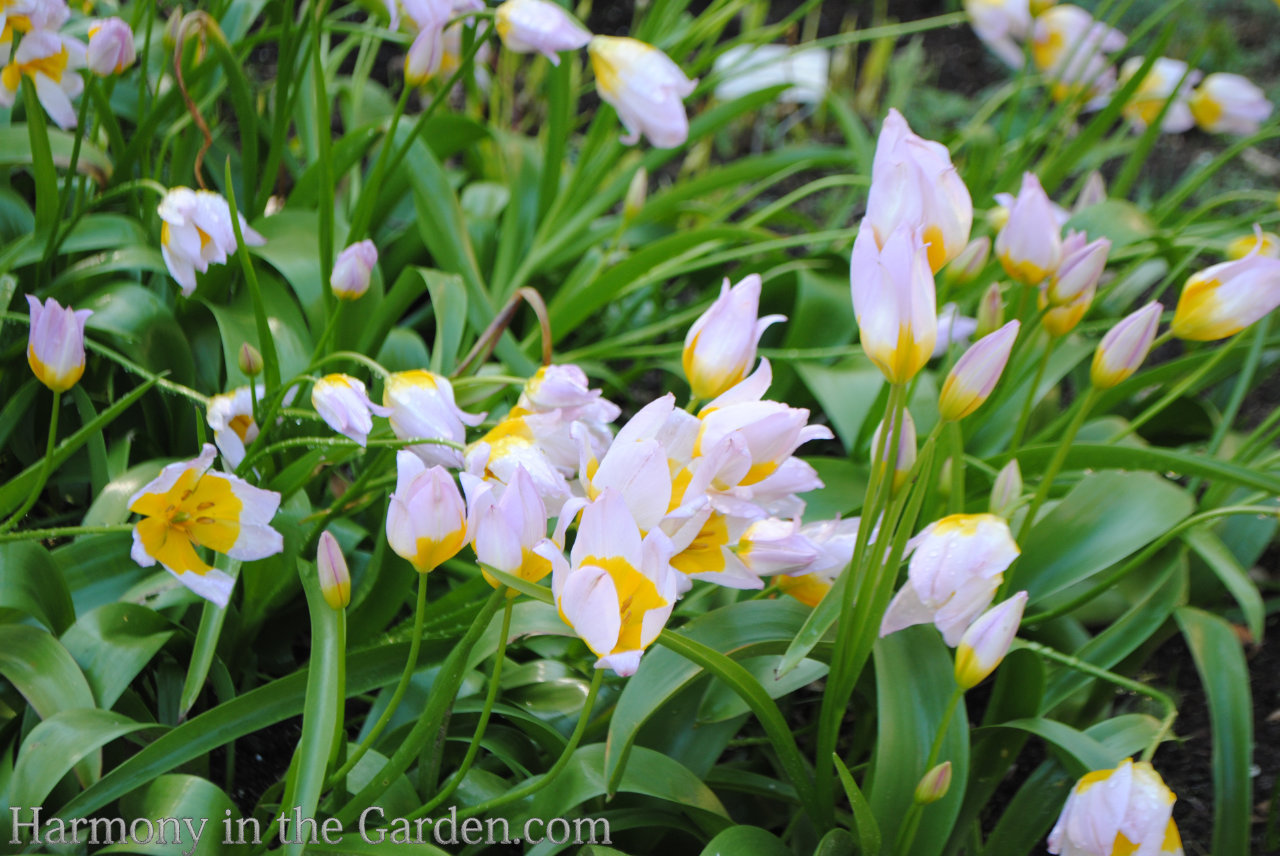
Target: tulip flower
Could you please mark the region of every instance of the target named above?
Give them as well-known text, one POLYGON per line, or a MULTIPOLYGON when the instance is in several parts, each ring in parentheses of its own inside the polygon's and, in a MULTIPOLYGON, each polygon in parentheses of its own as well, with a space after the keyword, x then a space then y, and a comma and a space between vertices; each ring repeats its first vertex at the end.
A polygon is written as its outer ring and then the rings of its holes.
POLYGON ((89 40, 86 58, 86 65, 93 73, 103 77, 121 73, 135 62, 136 56, 133 34, 128 24, 118 17, 111 17, 96 23, 89 28, 89 40))
POLYGON ((896 109, 890 109, 881 130, 873 161, 871 183, 863 226, 870 226, 878 247, 883 248, 892 233, 900 227, 918 229, 926 246, 931 273, 936 273, 967 246, 972 225, 973 209, 970 193, 952 164, 948 150, 939 143, 925 140, 912 132, 906 121, 896 109))
POLYGON ((1021 591, 981 615, 965 631, 958 644, 955 659, 955 676, 958 685, 966 691, 976 686, 992 673, 1008 652, 1021 620, 1028 597, 1027 592, 1021 591))
POLYGON ((964 0, 963 6, 974 32, 986 46, 1011 68, 1020 70, 1024 63, 1023 51, 1019 44, 1031 34, 1032 16, 1029 0, 964 0))
POLYGON ((48 298, 43 305, 33 295, 27 295, 30 316, 29 341, 27 352, 29 366, 38 380, 54 392, 65 392, 74 386, 83 375, 85 364, 84 329, 88 317, 93 314, 91 310, 75 310, 62 306, 52 298, 48 298))
POLYGON ((1056 99, 1062 100, 1078 92, 1095 99, 1103 98, 1114 86, 1114 71, 1110 68, 1106 56, 1123 48, 1127 40, 1123 34, 1096 20, 1085 9, 1069 4, 1060 4, 1047 9, 1033 23, 1031 52, 1034 63, 1052 83, 1051 92, 1056 99))
POLYGON ((397 481, 395 491, 391 494, 386 525, 388 544, 396 554, 409 561, 419 573, 428 573, 459 552, 466 541, 467 529, 465 504, 453 478, 443 467, 435 466, 429 469, 417 455, 406 449, 397 452, 397 481))
POLYGON ((968 245, 954 258, 947 264, 947 275, 951 282, 957 285, 964 285, 974 280, 982 271, 988 260, 991 247, 991 239, 985 235, 970 241, 968 245))
POLYGON ((856 544, 856 537, 860 519, 856 517, 815 522, 801 527, 800 532, 819 553, 804 573, 777 576, 773 580, 783 592, 811 607, 816 607, 832 586, 838 576, 849 567, 856 544))
POLYGON ((1247 327, 1267 314, 1280 303, 1280 260, 1263 256, 1256 247, 1251 254, 1242 259, 1214 265, 1190 277, 1182 290, 1171 326, 1173 335, 1184 340, 1211 341, 1228 337, 1247 327))
POLYGON ((495 10, 496 28, 505 48, 518 53, 540 52, 555 66, 561 61, 557 52, 574 50, 585 47, 593 36, 561 7, 548 0, 506 0, 495 10))
POLYGON ((1026 172, 1023 177, 1021 188, 1009 211, 1008 221, 998 234, 995 244, 996 253, 1007 273, 1016 280, 1027 285, 1037 285, 1053 272, 1061 262, 1062 248, 1059 224, 1055 215, 1054 208, 1034 173, 1026 172))
POLYGON ((264 369, 264 362, 261 352, 255 347, 247 342, 243 342, 237 353, 237 365, 246 377, 252 378, 262 373, 264 369))
POLYGON ((1062 812, 1048 838, 1048 853, 1066 856, 1115 856, 1119 854, 1182 855, 1181 838, 1171 815, 1176 797, 1149 763, 1125 759, 1117 768, 1090 772, 1079 780, 1070 793, 1062 812))
POLYGON ((236 467, 243 461, 247 448, 259 435, 259 427, 254 420, 253 403, 255 398, 260 401, 265 394, 265 386, 259 384, 252 393, 248 386, 238 388, 230 392, 211 396, 206 411, 206 421, 214 433, 214 440, 229 466, 236 467))
POLYGON ((349 605, 351 598, 351 582, 347 562, 334 536, 326 529, 321 533, 317 547, 317 568, 321 593, 326 603, 334 610, 340 610, 349 605))
MULTIPOLYGON (((440 439, 460 444, 465 442, 465 426, 477 426, 484 420, 484 414, 471 414, 463 411, 456 405, 452 387, 447 378, 426 370, 414 370, 390 374, 384 382, 383 405, 390 410, 389 419, 394 434, 400 439, 440 439)), ((423 443, 409 448, 427 464, 459 468, 463 463, 462 454, 449 446, 423 443)))
POLYGON ((772 315, 758 319, 758 306, 762 283, 759 274, 750 274, 731 289, 727 277, 723 283, 719 297, 691 326, 686 336, 682 358, 683 367, 695 398, 708 399, 716 397, 742 380, 754 366, 758 343, 765 330, 774 323, 786 320, 784 315, 772 315))
POLYGON ((1038 307, 1045 311, 1042 317, 1042 325, 1051 337, 1060 338, 1071 332, 1080 322, 1090 307, 1096 292, 1096 286, 1089 286, 1070 302, 1059 306, 1049 304, 1045 288, 1040 290, 1037 297, 1038 307))
POLYGON ((1012 515, 1021 504, 1022 499, 1023 483, 1017 459, 1013 458, 998 472, 989 500, 989 508, 991 513, 1007 520, 1011 519, 1012 515))
MULTIPOLYGON (((1168 133, 1181 133, 1190 129, 1195 123, 1188 101, 1191 89, 1200 79, 1203 73, 1189 68, 1183 61, 1161 57, 1156 60, 1123 109, 1123 114, 1138 130, 1143 130, 1154 121, 1167 102, 1171 101, 1161 123, 1161 131, 1168 133)), ((1140 68, 1145 61, 1144 57, 1136 56, 1127 60, 1121 68, 1118 85, 1123 86, 1140 68)))
POLYGON ((940 394, 939 409, 941 418, 945 421, 957 421, 971 414, 987 400, 1004 371, 1020 327, 1019 321, 1014 320, 980 340, 961 356, 947 377, 940 394))
POLYGON ((210 567, 195 550, 202 546, 241 561, 257 560, 283 551, 283 537, 269 525, 282 499, 279 493, 258 488, 234 476, 210 470, 217 452, 214 446, 206 443, 197 459, 167 465, 156 478, 130 497, 128 509, 143 516, 133 527, 132 559, 145 568, 159 563, 193 592, 221 607, 226 607, 235 580, 223 571, 210 567))
POLYGON ((865 352, 891 383, 906 383, 926 364, 933 351, 937 336, 936 296, 926 248, 917 232, 901 226, 888 236, 882 248, 877 246, 873 231, 864 222, 855 240, 851 262, 852 300, 859 328, 859 337, 865 352))
POLYGON ((1213 133, 1229 133, 1241 135, 1253 135, 1271 115, 1273 107, 1259 87, 1243 76, 1229 73, 1212 73, 1205 78, 1191 95, 1188 104, 1196 124, 1206 131, 1213 133))
POLYGON ((823 100, 830 87, 831 50, 819 47, 799 47, 782 44, 753 44, 739 43, 716 55, 712 70, 717 80, 714 96, 717 100, 725 102, 777 86, 786 86, 776 97, 778 103, 815 104, 823 100))
POLYGON ((339 300, 354 300, 364 295, 369 288, 372 272, 377 263, 378 255, 376 247, 371 240, 363 240, 347 247, 340 253, 334 265, 330 279, 331 290, 339 300))
POLYGON ((1089 173, 1073 207, 1073 211, 1077 213, 1107 200, 1106 182, 1099 171, 1094 170, 1089 173))
MULTIPOLYGON (((909 411, 902 410, 903 419, 899 434, 896 460, 894 466, 893 491, 899 490, 915 463, 917 455, 917 434, 914 421, 909 411)), ((888 416, 877 428, 873 434, 871 445, 871 465, 883 478, 884 466, 881 450, 884 458, 891 454, 893 438, 881 439, 889 420, 888 416)))
POLYGON ((752 522, 739 539, 735 552, 751 572, 758 576, 805 573, 820 557, 822 552, 802 533, 799 519, 785 520, 771 517, 752 522))
POLYGON ((1226 253, 1229 260, 1238 260, 1244 258, 1256 250, 1262 256, 1275 259, 1280 258, 1280 236, 1270 232, 1263 232, 1259 231, 1233 239, 1227 246, 1226 253))
POLYGON ((1062 259, 1046 286, 1046 298, 1051 305, 1060 306, 1069 304, 1086 291, 1096 287, 1105 268, 1112 243, 1106 238, 1100 238, 1088 243, 1086 233, 1073 231, 1064 239, 1062 259))
POLYGON ((603 427, 614 421, 620 413, 620 407, 603 398, 600 389, 591 389, 586 374, 579 366, 571 364, 553 364, 540 367, 526 383, 513 412, 542 413, 557 412, 565 421, 587 423, 594 432, 609 431, 603 427))
POLYGON ((537 491, 552 515, 558 515, 571 493, 566 474, 571 473, 577 458, 577 440, 573 435, 573 425, 566 423, 557 411, 545 413, 525 413, 504 418, 482 437, 468 446, 465 455, 466 472, 476 476, 508 485, 519 469, 523 468, 534 482, 537 491))
MULTIPOLYGON (((550 560, 534 551, 540 543, 547 540, 547 510, 529 474, 521 466, 498 497, 498 485, 464 473, 462 479, 467 496, 471 525, 468 536, 481 565, 536 583, 552 571, 550 560)), ((496 588, 501 584, 482 567, 483 578, 496 588)))
POLYGON ((1130 377, 1145 360, 1154 339, 1163 307, 1158 302, 1152 302, 1118 322, 1103 338, 1096 349, 1091 368, 1091 381, 1097 389, 1109 389, 1130 377))
POLYGON ((372 428, 372 415, 386 417, 392 413, 391 409, 374 404, 369 398, 364 383, 358 379, 345 374, 330 374, 317 381, 313 387, 311 398, 312 405, 330 428, 354 441, 363 447, 372 428))
MULTIPOLYGON (((175 187, 168 191, 157 209, 162 222, 161 230, 162 254, 169 272, 178 283, 184 296, 190 297, 196 287, 196 272, 206 272, 210 263, 223 264, 237 247, 227 200, 214 192, 203 190, 194 191, 185 187, 175 187)), ((243 237, 247 246, 265 245, 265 238, 248 226, 242 215, 237 212, 243 237)))
POLYGON ((912 552, 908 570, 908 580, 891 601, 881 624, 880 637, 915 624, 931 622, 940 630, 947 645, 955 647, 968 627, 989 605, 1002 580, 1003 573, 1020 553, 1005 520, 990 514, 955 514, 930 524, 907 545, 912 552))
POLYGON ((682 145, 688 137, 688 122, 683 103, 696 86, 665 53, 643 42, 629 38, 596 35, 589 41, 588 49, 600 97, 615 108, 627 132, 621 141, 628 145, 636 143, 642 133, 657 148, 672 148, 682 145))
POLYGON ((25 34, 0 75, 0 106, 13 107, 23 74, 27 76, 35 88, 38 100, 55 123, 64 130, 75 128, 78 120, 71 101, 83 91, 84 83, 77 70, 85 66, 86 47, 78 41, 48 29, 33 29, 25 34))
POLYGON ((671 614, 678 592, 678 576, 669 563, 675 548, 665 534, 656 529, 642 537, 621 496, 609 488, 584 509, 569 561, 545 543, 540 551, 553 563, 552 589, 561 616, 598 658, 595 668, 611 668, 620 676, 634 675, 644 650, 656 639, 671 614))
POLYGON ((452 3, 448 0, 415 0, 402 3, 416 33, 406 54, 404 68, 405 80, 408 85, 417 86, 424 84, 439 71, 445 52, 443 32, 452 12, 452 3))
POLYGON ((1004 323, 1004 315, 1005 307, 999 283, 992 283, 984 292, 979 301, 977 312, 977 322, 975 333, 981 337, 988 335, 1001 327, 1004 323))

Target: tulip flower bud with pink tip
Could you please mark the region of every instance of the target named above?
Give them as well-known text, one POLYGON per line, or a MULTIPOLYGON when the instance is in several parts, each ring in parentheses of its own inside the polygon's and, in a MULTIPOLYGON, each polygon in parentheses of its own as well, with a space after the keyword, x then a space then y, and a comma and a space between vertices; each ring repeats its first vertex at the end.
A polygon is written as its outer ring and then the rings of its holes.
MULTIPOLYGON (((917 433, 914 421, 909 411, 902 410, 903 419, 898 436, 897 456, 894 466, 893 486, 895 491, 900 488, 914 465, 917 457, 917 433)), ((882 440, 883 433, 890 421, 886 418, 877 428, 873 435, 871 450, 873 467, 881 472, 883 468, 883 463, 877 463, 877 457, 881 451, 883 442, 883 456, 892 454, 893 435, 882 440)))
POLYGON ((589 43, 593 35, 561 7, 547 0, 507 0, 495 9, 496 29, 506 49, 519 53, 540 52, 554 65, 559 65, 560 59, 558 52, 575 50, 583 47, 589 43))
POLYGON ((331 274, 330 283, 334 295, 341 300, 356 300, 368 291, 373 270, 377 263, 378 255, 376 247, 371 240, 364 240, 347 247, 339 254, 331 274))
POLYGON ((1087 290, 1097 285, 1106 265, 1112 242, 1106 238, 1100 238, 1088 243, 1086 235, 1081 232, 1074 232, 1063 241, 1063 258, 1046 287, 1046 297, 1051 305, 1060 306, 1070 303, 1087 290))
POLYGON ((1214 265, 1190 277, 1186 283, 1180 296, 1171 325, 1173 335, 1184 340, 1199 341, 1212 341, 1228 337, 1246 328, 1280 305, 1280 259, 1268 258, 1255 249, 1251 254, 1242 259, 1214 265))
POLYGON ((991 239, 985 235, 971 241, 957 256, 948 263, 946 274, 950 281, 957 285, 967 284, 977 278, 987 263, 991 247, 991 239))
POLYGON ((930 358, 938 335, 935 287, 926 249, 918 231, 902 225, 886 238, 882 247, 878 246, 873 230, 864 222, 855 240, 851 262, 852 301, 859 328, 860 341, 867 355, 892 383, 904 383, 914 377, 930 358))
POLYGON ((48 298, 43 305, 33 295, 26 295, 30 313, 29 342, 27 352, 29 366, 39 381, 55 392, 64 392, 72 388, 83 375, 85 364, 84 329, 88 317, 93 314, 91 310, 75 310, 62 306, 52 298, 48 298))
POLYGON ((1005 307, 999 283, 992 283, 984 292, 978 303, 976 336, 983 337, 994 332, 1004 324, 1004 317, 1005 307))
POLYGON ((939 410, 941 418, 945 421, 957 421, 971 414, 987 400, 1003 373, 1021 324, 1014 320, 975 343, 957 362, 947 377, 940 395, 939 410))
POLYGON ((93 73, 103 77, 121 73, 136 61, 136 53, 133 36, 128 24, 118 17, 111 17, 95 23, 89 29, 89 39, 86 56, 86 65, 93 73))
POLYGON ((419 573, 428 573, 458 553, 466 541, 467 527, 464 501, 453 478, 443 467, 437 466, 428 469, 419 457, 407 450, 397 452, 397 485, 391 496, 387 515, 386 530, 389 546, 400 556, 410 562, 419 573))
POLYGON ((1022 498, 1023 483, 1017 459, 1013 458, 1001 469, 996 478, 989 500, 989 508, 991 513, 1008 520, 1021 504, 1022 498))
POLYGON ((1151 348, 1163 309, 1160 303, 1152 302, 1120 321, 1105 335, 1096 349, 1091 368, 1091 381, 1097 389, 1109 389, 1130 377, 1141 365, 1151 348))
POLYGON ((1027 592, 1021 591, 979 616, 965 631, 957 647, 955 662, 955 675, 957 683, 964 690, 971 689, 991 674, 1007 654, 1018 629, 1028 597, 1027 592))
POLYGON ((942 799, 948 791, 952 780, 952 765, 950 761, 946 761, 930 769, 921 779, 914 792, 914 802, 920 805, 927 805, 942 799))
POLYGON ((1008 221, 999 232, 995 244, 996 253, 1007 273, 1016 280, 1027 285, 1037 285, 1052 273, 1061 262, 1062 248, 1059 223, 1052 204, 1034 173, 1026 172, 1023 177, 1022 187, 1009 210, 1008 221))
POLYGON ((328 605, 335 610, 341 610, 350 604, 351 596, 351 582, 347 563, 335 537, 326 529, 321 535, 317 547, 317 568, 322 596, 328 605))
POLYGON ((714 398, 738 383, 753 369, 759 340, 768 326, 786 319, 781 314, 757 318, 762 281, 758 274, 750 274, 731 289, 726 277, 719 298, 694 322, 687 334, 682 357, 682 364, 694 396, 700 399, 714 398))

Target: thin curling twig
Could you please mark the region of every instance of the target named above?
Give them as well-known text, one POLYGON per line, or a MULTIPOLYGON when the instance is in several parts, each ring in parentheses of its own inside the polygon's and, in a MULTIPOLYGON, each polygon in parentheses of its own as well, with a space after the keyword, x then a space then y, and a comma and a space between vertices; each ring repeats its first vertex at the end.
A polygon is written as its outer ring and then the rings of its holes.
POLYGON ((482 333, 471 350, 453 372, 452 377, 461 377, 474 362, 483 362, 493 351, 499 338, 508 328, 522 299, 532 308, 538 319, 541 330, 542 352, 542 365, 547 366, 551 364, 553 343, 549 316, 545 302, 537 290, 526 286, 518 289, 496 315, 493 320, 482 333))
POLYGON ((207 190, 207 185, 202 174, 203 161, 213 142, 211 132, 197 105, 192 98, 185 84, 182 68, 183 53, 188 30, 195 26, 199 28, 197 32, 203 44, 206 28, 214 21, 206 12, 194 11, 183 18, 178 28, 174 59, 175 79, 186 106, 203 137, 203 142, 196 156, 193 168, 196 182, 201 190, 207 190))

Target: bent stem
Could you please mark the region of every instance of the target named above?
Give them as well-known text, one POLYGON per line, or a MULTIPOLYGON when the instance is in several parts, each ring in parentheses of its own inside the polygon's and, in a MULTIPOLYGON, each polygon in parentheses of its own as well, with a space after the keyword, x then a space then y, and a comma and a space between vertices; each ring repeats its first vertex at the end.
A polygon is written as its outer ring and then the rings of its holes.
MULTIPOLYGON (((938 763, 938 757, 941 752, 942 743, 948 730, 964 691, 961 687, 957 686, 951 694, 937 730, 924 766, 923 777, 938 763)), ((903 856, 909 852, 919 825, 924 805, 914 799, 901 826, 894 848, 894 852, 903 856)))
POLYGON ((44 458, 36 480, 29 494, 24 502, 0 528, 0 533, 7 533, 16 526, 34 505, 47 482, 52 468, 53 453, 57 431, 62 391, 54 390, 51 416, 44 458))

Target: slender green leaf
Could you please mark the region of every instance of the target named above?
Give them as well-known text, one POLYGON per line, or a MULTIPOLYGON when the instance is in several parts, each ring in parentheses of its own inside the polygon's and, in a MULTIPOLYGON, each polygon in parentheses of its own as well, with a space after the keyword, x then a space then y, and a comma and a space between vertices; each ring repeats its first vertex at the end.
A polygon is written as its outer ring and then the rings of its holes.
POLYGON ((1221 538, 1210 527, 1195 527, 1183 533, 1182 538, 1191 548, 1213 571, 1239 605, 1253 639, 1259 644, 1262 640, 1265 616, 1264 605, 1258 588, 1221 538))
POLYGON ((151 723, 140 723, 118 713, 94 709, 61 710, 35 726, 19 751, 14 771, 14 784, 9 798, 12 805, 30 807, 41 805, 63 776, 82 760, 116 738, 142 730, 163 728, 151 723))

